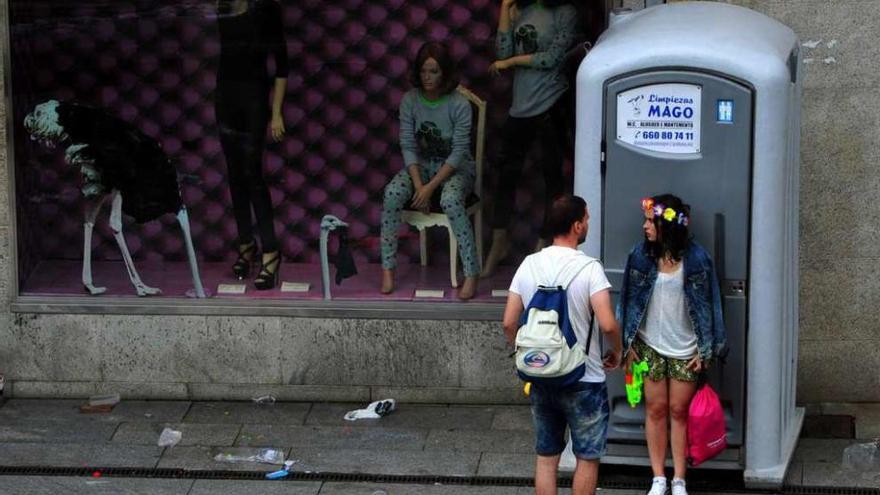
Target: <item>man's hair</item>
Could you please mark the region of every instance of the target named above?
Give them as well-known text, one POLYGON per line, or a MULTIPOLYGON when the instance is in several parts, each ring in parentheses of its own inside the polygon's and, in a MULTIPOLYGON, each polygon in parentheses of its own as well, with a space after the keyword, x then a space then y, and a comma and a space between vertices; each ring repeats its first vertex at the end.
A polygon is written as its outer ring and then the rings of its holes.
POLYGON ((563 194, 554 199, 546 213, 544 231, 545 235, 550 238, 567 235, 570 231, 575 222, 582 221, 586 213, 587 206, 585 200, 580 197, 569 194, 563 194))

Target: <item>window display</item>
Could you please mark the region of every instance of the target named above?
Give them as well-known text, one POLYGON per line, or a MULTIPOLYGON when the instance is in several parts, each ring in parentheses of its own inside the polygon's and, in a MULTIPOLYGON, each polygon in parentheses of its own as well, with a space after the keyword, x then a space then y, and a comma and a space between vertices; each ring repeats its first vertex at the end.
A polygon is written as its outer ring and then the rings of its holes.
MULTIPOLYGON (((556 181, 546 186, 540 162, 548 152, 526 155, 522 175, 514 184, 504 180, 502 124, 508 119, 514 77, 492 75, 501 2, 462 0, 407 2, 400 0, 220 0, 81 2, 9 0, 12 125, 17 253, 20 296, 191 297, 323 300, 321 233, 326 234, 327 266, 340 272, 331 288, 334 300, 410 301, 467 299, 501 304, 516 262, 535 247, 540 232, 545 196, 560 188, 556 181), (427 95, 430 84, 410 80, 410 69, 422 46, 442 46, 450 62, 466 91, 427 95), (479 281, 482 216, 466 211, 473 195, 484 213, 505 218, 508 253, 490 276, 479 281), (407 207, 424 208, 433 204, 450 218, 451 229, 429 230, 430 264, 420 266, 420 235, 406 222, 393 222, 391 213, 407 207), (486 103, 484 187, 478 190, 471 174, 443 176, 443 164, 460 167, 471 163, 477 147, 471 129, 477 115, 466 94, 486 103), (430 194, 403 194, 401 205, 387 203, 386 186, 414 177, 407 170, 416 155, 423 185, 441 175, 430 194), (450 256, 460 256, 459 290, 450 290, 450 256), (437 112, 443 107, 451 117, 441 122, 414 111, 403 120, 405 108, 437 112), (109 223, 98 216, 104 204, 110 207, 109 223), (322 218, 334 216, 333 228, 322 229, 322 218), (413 123, 408 141, 402 124, 413 123), (457 251, 447 248, 453 235, 457 251)), ((561 8, 577 17, 577 34, 557 42, 566 47, 547 70, 562 88, 568 84, 562 61, 581 41, 596 38, 604 18, 602 6, 573 4, 546 7, 550 12, 561 8)), ((542 47, 542 38, 517 35, 516 45, 542 47)), ((571 164, 561 165, 562 189, 571 188, 571 164)), ((541 8, 542 2, 523 2, 522 14, 541 8)))

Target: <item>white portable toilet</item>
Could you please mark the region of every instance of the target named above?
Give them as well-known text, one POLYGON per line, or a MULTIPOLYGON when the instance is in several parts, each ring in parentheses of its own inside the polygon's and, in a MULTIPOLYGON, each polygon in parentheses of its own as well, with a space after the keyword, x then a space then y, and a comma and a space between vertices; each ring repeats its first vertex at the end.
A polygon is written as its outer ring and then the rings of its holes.
MULTIPOLYGON (((712 255, 721 287, 730 352, 726 363, 713 368, 710 381, 719 393, 727 414, 729 449, 707 466, 743 470, 747 486, 781 487, 802 425, 804 410, 794 407, 798 340, 798 217, 800 106, 802 79, 799 42, 792 30, 769 17, 745 8, 715 2, 686 2, 658 6, 613 17, 609 27, 580 66, 577 78, 577 123, 574 192, 587 200, 591 213, 591 227, 585 251, 601 257, 613 286, 619 288, 629 248, 642 239, 640 198, 668 192, 679 196, 692 206, 691 233, 712 255)), ((644 440, 642 409, 629 409, 621 376, 608 376, 612 410, 607 461, 647 464, 647 450, 632 445, 644 440)))

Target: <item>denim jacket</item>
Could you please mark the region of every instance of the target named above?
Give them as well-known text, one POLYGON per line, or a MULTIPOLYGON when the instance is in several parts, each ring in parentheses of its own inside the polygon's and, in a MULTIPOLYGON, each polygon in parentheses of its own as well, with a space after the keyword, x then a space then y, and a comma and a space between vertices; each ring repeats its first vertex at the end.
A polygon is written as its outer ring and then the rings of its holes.
MULTIPOLYGON (((704 360, 723 355, 726 347, 726 334, 724 324, 719 286, 712 261, 705 249, 691 240, 683 259, 685 301, 697 340, 699 356, 704 360)), ((623 330, 623 348, 628 351, 636 336, 647 310, 658 271, 655 260, 648 256, 646 242, 642 241, 633 248, 628 257, 616 311, 617 318, 623 330)))

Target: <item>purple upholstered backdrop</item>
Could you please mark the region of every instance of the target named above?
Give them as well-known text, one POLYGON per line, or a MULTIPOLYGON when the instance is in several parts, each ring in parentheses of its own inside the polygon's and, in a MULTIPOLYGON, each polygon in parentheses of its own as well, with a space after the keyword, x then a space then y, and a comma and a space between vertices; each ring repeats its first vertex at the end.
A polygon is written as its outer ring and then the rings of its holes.
MULTIPOLYGON (((219 49, 212 1, 46 1, 12 0, 13 105, 15 120, 19 237, 23 276, 40 259, 79 258, 82 250, 82 206, 78 171, 64 164, 61 150, 49 151, 26 140, 20 122, 34 104, 52 98, 77 101, 102 106, 160 140, 178 169, 184 200, 191 212, 195 243, 202 259, 229 259, 235 234, 223 159, 217 135, 213 105, 216 66, 219 49)), ((486 71, 493 58, 497 0, 285 0, 283 17, 292 67, 284 113, 289 133, 281 143, 269 145, 264 167, 277 213, 276 224, 287 260, 317 262, 319 220, 327 212, 350 221, 354 238, 365 240, 357 251, 360 259, 378 260, 378 230, 383 186, 402 165, 397 142, 397 106, 407 88, 407 63, 424 40, 446 40, 461 68, 464 83, 490 101, 489 150, 498 148, 494 132, 503 120, 509 100, 510 76, 492 80, 486 71)), ((183 246, 172 216, 140 226, 126 222, 127 241, 135 259, 183 260, 183 246)), ((513 228, 520 251, 533 243, 542 212, 530 207, 533 197, 543 197, 540 174, 529 171, 517 195, 519 221, 513 228)), ((120 259, 106 223, 99 222, 94 253, 95 259, 120 259)), ((401 241, 401 255, 416 260, 418 249, 415 238, 401 241)), ((486 168, 485 196, 493 178, 491 161, 486 168)))

